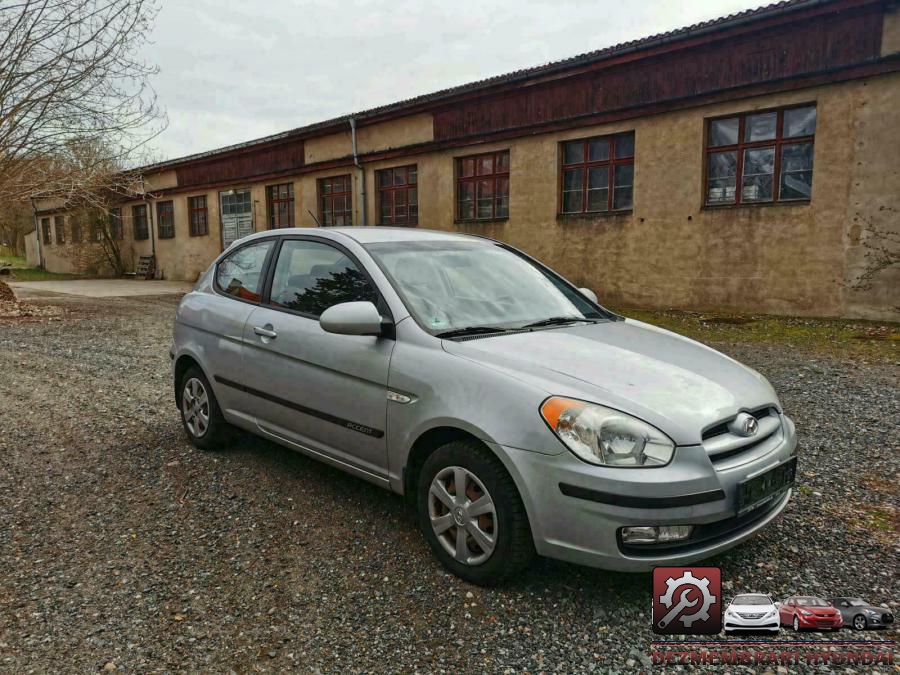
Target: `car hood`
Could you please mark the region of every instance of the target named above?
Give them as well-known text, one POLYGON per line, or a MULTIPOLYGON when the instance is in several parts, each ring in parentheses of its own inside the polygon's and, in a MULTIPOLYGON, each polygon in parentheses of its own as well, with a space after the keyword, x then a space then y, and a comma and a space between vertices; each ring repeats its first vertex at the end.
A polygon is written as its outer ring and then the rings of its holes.
POLYGON ((727 608, 734 612, 747 613, 753 613, 766 614, 776 609, 775 605, 740 605, 732 604, 727 608))
POLYGON ((814 615, 823 616, 830 616, 837 612, 837 608, 831 607, 800 606, 796 608, 799 610, 804 610, 812 612, 814 615))
POLYGON ((585 399, 631 414, 656 426, 680 445, 700 444, 703 430, 744 410, 751 411, 770 405, 781 406, 772 387, 759 373, 702 344, 651 325, 630 320, 581 324, 544 330, 457 341, 443 340, 444 348, 448 353, 475 361, 540 388, 548 394, 585 399))

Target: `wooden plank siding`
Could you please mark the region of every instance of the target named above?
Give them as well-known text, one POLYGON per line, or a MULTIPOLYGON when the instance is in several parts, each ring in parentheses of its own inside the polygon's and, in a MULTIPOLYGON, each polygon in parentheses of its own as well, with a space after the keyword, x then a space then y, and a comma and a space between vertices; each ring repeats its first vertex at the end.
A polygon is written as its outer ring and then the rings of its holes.
POLYGON ((744 87, 836 71, 874 62, 879 59, 883 15, 880 7, 872 5, 805 20, 801 31, 796 24, 750 33, 677 52, 611 66, 600 62, 595 69, 568 78, 492 95, 442 108, 434 113, 434 137, 436 141, 485 135, 511 129, 524 128, 597 114, 651 107, 744 87))
POLYGON ((215 157, 177 167, 178 189, 225 184, 236 181, 243 181, 259 177, 283 174, 300 169, 304 164, 304 145, 302 139, 292 139, 277 145, 247 148, 238 154, 231 155, 227 158, 215 157))

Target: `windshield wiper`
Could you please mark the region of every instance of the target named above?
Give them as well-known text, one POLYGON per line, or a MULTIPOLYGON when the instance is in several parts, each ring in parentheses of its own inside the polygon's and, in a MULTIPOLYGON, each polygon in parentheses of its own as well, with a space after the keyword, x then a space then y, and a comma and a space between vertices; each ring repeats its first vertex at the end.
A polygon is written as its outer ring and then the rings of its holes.
POLYGON ((469 326, 466 327, 455 329, 436 334, 435 337, 442 338, 449 338, 491 333, 502 333, 511 329, 491 326, 469 326))
POLYGON ((563 316, 556 317, 552 317, 524 325, 522 328, 532 328, 546 326, 560 325, 575 322, 580 322, 595 323, 597 319, 585 318, 587 317, 563 316))

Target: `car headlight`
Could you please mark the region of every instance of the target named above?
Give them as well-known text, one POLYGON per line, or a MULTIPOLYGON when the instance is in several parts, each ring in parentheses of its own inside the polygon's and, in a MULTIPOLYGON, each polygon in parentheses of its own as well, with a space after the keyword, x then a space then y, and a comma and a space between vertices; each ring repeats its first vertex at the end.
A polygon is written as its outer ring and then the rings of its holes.
POLYGON ((803 609, 800 610, 799 610, 802 615, 807 616, 811 616, 814 614, 813 613, 807 610, 803 609))
POLYGON ((864 612, 872 616, 876 616, 880 613, 876 611, 869 609, 865 609, 864 612))
POLYGON ((774 609, 768 612, 764 618, 770 618, 775 616, 776 612, 776 610, 774 609))
POLYGON ((675 445, 667 436, 654 427, 630 415, 598 405, 560 397, 550 397, 542 405, 540 411, 543 418, 561 441, 582 460, 595 464, 619 467, 652 467, 666 465, 673 456, 675 445))

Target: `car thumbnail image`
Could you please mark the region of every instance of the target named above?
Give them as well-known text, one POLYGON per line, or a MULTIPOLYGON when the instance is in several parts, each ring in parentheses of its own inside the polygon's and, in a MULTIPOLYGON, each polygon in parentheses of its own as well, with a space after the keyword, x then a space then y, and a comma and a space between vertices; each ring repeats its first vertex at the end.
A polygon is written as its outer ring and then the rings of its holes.
POLYGON ((828 600, 841 615, 845 625, 856 630, 864 630, 868 628, 883 628, 893 623, 894 619, 893 615, 889 609, 873 605, 861 599, 852 597, 836 597, 828 600))
POLYGON ((770 596, 763 594, 741 594, 734 597, 728 605, 724 614, 724 630, 726 634, 738 630, 779 632, 780 628, 778 609, 770 596))
POLYGON ((781 624, 793 627, 794 631, 799 631, 807 629, 818 630, 839 630, 843 625, 843 619, 841 613, 830 603, 820 598, 812 596, 792 596, 779 603, 779 612, 781 624))

